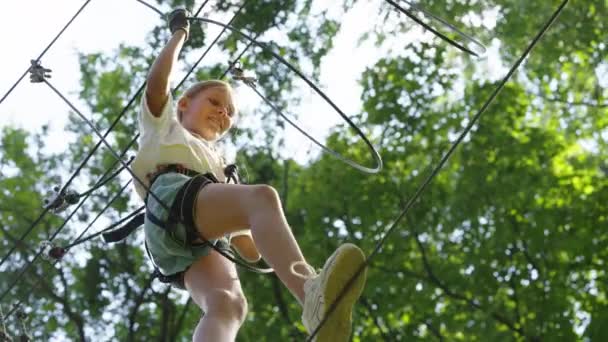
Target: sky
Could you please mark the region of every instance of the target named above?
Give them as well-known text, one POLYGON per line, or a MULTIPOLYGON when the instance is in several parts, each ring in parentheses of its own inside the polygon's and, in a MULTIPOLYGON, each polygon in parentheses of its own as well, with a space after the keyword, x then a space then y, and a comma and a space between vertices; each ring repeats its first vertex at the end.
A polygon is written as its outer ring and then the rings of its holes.
MULTIPOLYGON (((146 46, 145 39, 151 29, 161 21, 157 14, 135 0, 92 0, 41 60, 43 66, 52 69, 50 82, 87 116, 87 108, 78 98, 80 74, 76 52, 85 53, 100 52, 112 54, 120 44, 146 46)), ((358 114, 361 110, 361 87, 358 82, 362 71, 372 65, 392 48, 401 46, 405 47, 413 41, 431 37, 420 30, 414 30, 410 34, 389 38, 383 47, 374 46, 372 42, 358 43, 360 36, 376 24, 375 20, 370 20, 384 1, 358 1, 356 6, 340 19, 342 27, 333 43, 334 47, 322 61, 319 87, 348 115, 358 114)), ((4 1, 0 7, 0 43, 4 51, 0 65, 0 96, 4 95, 29 66, 31 59, 35 59, 82 5, 85 0, 66 0, 56 1, 22 0, 18 1, 4 1)), ((74 142, 75 137, 62 130, 67 121, 68 106, 44 84, 30 83, 28 74, 0 105, 0 126, 12 125, 35 131, 45 124, 50 124, 51 132, 45 149, 51 153, 65 150, 66 142, 74 142)), ((316 138, 322 141, 329 128, 343 121, 320 96, 305 87, 298 95, 302 100, 302 105, 289 107, 289 112, 299 117, 298 123, 316 138)), ((286 145, 281 155, 293 157, 301 163, 320 152, 320 148, 314 145, 288 124, 285 133, 286 145)), ((262 104, 251 89, 237 89, 237 96, 244 112, 262 104)), ((497 62, 497 57, 484 60, 494 75, 504 74, 504 67, 497 62)), ((212 49, 202 65, 208 65, 224 58, 218 49, 212 49)), ((263 41, 272 40, 280 41, 286 36, 286 32, 275 31, 259 38, 263 41)), ((241 124, 252 126, 259 125, 259 117, 246 117, 241 124)), ((207 39, 212 40, 221 28, 210 25, 204 29, 210 33, 207 39)), ((317 1, 335 12, 340 8, 339 4, 317 1)), ((224 22, 228 22, 229 17, 219 17, 210 12, 209 17, 224 22)), ((201 54, 202 50, 182 58, 192 61, 201 54)), ((492 44, 487 55, 494 56, 499 46, 492 44)), ((183 74, 177 73, 175 80, 179 80, 183 74)), ((493 23, 483 23, 489 28, 493 23)), ((160 9, 169 12, 169 7, 160 9)), ((201 3, 197 0, 195 8, 201 3)))
MULTIPOLYGON (((92 0, 41 60, 43 66, 52 69, 50 82, 86 115, 87 108, 78 98, 80 76, 77 53, 103 52, 110 54, 122 43, 127 45, 146 46, 145 39, 153 27, 159 23, 159 16, 135 0, 92 0)), ((0 63, 0 97, 4 95, 29 66, 31 59, 35 59, 83 4, 84 0, 41 1, 24 0, 20 1, 5 1, 0 7, 0 43, 5 52, 0 63)), ((357 79, 366 66, 370 65, 380 57, 383 52, 369 45, 355 46, 359 36, 373 24, 361 25, 372 11, 377 11, 378 1, 361 1, 359 5, 342 19, 343 28, 334 42, 335 48, 323 61, 321 75, 321 86, 331 99, 346 113, 357 113, 360 109, 360 88, 357 79)), ((45 124, 50 124, 51 134, 46 149, 50 152, 63 151, 69 135, 63 131, 69 107, 44 84, 30 83, 28 74, 0 105, 0 126, 12 125, 35 131, 45 124)), ((302 94, 304 106, 288 109, 302 118, 300 122, 305 129, 314 132, 315 137, 322 139, 328 128, 342 120, 319 97, 306 89, 302 94)), ((302 160, 306 159, 305 151, 313 145, 290 127, 286 133, 289 139, 286 153, 290 155, 298 154, 302 160)), ((243 109, 261 103, 250 89, 239 89, 240 103, 244 104, 243 109)), ((213 49, 205 61, 212 62, 222 57, 217 49, 213 49)), ((210 40, 221 28, 208 27, 210 40)), ((219 17, 220 22, 229 19, 219 17)), ((210 14, 210 18, 218 18, 210 14)), ((275 32, 275 36, 282 34, 275 32)))
MULTIPOLYGON (((43 66, 52 69, 50 82, 81 110, 87 109, 78 100, 77 93, 80 87, 79 83, 80 77, 77 52, 113 51, 121 42, 130 44, 143 45, 145 33, 153 27, 157 18, 141 8, 137 1, 93 0, 49 50, 41 60, 43 66), (132 25, 135 18, 136 25, 132 25)), ((0 65, 0 92, 2 97, 30 65, 30 61, 38 56, 82 5, 83 0, 42 1, 24 0, 26 1, 4 1, 0 7, 0 43, 4 51, 0 65)), ((63 127, 66 122, 68 106, 44 84, 31 83, 27 75, 0 106, 0 126, 13 125, 30 130, 38 130, 42 124, 50 123, 53 133, 49 139, 48 147, 50 151, 59 151, 65 148, 63 127)))

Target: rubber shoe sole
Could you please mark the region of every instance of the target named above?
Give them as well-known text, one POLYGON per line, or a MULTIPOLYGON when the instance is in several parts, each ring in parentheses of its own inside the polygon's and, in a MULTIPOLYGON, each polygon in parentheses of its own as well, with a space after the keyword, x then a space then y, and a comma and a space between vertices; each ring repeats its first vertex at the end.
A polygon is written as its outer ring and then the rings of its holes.
MULTIPOLYGON (((364 268, 341 300, 336 308, 330 315, 317 334, 315 342, 348 342, 351 334, 352 324, 352 310, 354 305, 362 293, 365 283, 366 277, 366 268, 364 268)), ((352 244, 346 244, 341 247, 342 251, 335 256, 334 271, 329 274, 326 283, 324 294, 325 303, 324 312, 328 311, 330 307, 343 290, 346 285, 359 269, 365 262, 365 255, 358 247, 352 244)))

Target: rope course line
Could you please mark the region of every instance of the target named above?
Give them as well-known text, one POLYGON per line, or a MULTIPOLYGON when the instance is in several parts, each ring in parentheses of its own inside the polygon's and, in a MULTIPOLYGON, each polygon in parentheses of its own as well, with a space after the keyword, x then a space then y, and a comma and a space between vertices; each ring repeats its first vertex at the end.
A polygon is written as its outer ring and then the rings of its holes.
POLYGON ((470 121, 447 152, 443 156, 438 164, 417 189, 414 195, 408 201, 403 210, 383 235, 379 242, 375 247, 362 265, 347 283, 326 312, 323 318, 317 327, 311 334, 307 341, 312 341, 333 311, 336 309, 337 305, 362 271, 371 264, 371 260, 377 255, 388 237, 395 229, 397 225, 405 216, 414 203, 442 168, 452 154, 466 136, 477 122, 481 116, 497 96, 504 86, 521 64, 566 6, 569 0, 564 0, 535 36, 524 51, 486 101, 470 121))
MULTIPOLYGON (((115 127, 138 97, 145 87, 146 83, 145 80, 136 92, 122 110, 120 114, 116 117, 104 134, 105 139, 115 127)), ((75 178, 97 150, 102 144, 101 140, 99 140, 76 169, 58 193, 63 193, 75 178)), ((23 242, 26 238, 41 221, 50 209, 45 207, 38 217, 20 237, 18 242, 23 242)), ((17 247, 18 243, 16 243, 0 261, 0 266, 2 266, 14 251, 17 247)), ((123 154, 134 145, 140 134, 136 134, 135 136, 123 151, 123 154)), ((26 72, 26 73, 40 66, 39 60, 32 60, 32 65, 26 72)), ((209 0, 207 0, 197 9, 196 16, 200 13, 209 0)), ((44 79, 44 71, 42 75, 38 74, 40 76, 44 79)), ((188 73, 184 78, 189 77, 188 73)), ((59 33, 63 33, 64 29, 59 33)))
POLYGON ((414 15, 411 11, 404 8, 396 2, 392 0, 384 0, 394 7, 398 11, 404 14, 414 21, 446 42, 464 52, 472 55, 478 57, 486 52, 486 47, 479 41, 467 34, 463 32, 453 25, 445 20, 435 15, 429 11, 407 0, 400 0, 407 4, 413 10, 424 14, 439 22, 457 34, 470 44, 476 46, 480 50, 476 52, 460 43, 459 43, 425 23, 421 19, 414 15))
MULTIPOLYGON (((62 247, 54 246, 52 242, 59 231, 48 240, 42 241, 40 245, 40 249, 37 255, 30 263, 31 266, 37 257, 41 256, 45 259, 49 260, 53 259, 54 261, 53 265, 57 264, 65 255, 69 250, 71 248, 102 234, 104 232, 121 223, 116 223, 106 228, 101 231, 90 236, 85 239, 79 240, 112 204, 113 202, 117 200, 130 184, 132 180, 129 180, 114 196, 73 242, 70 244, 62 247)), ((13 287, 17 284, 25 273, 25 271, 23 271, 5 292, 0 297, 0 301, 5 295, 11 291, 13 287)), ((14 310, 11 310, 6 317, 10 317, 14 310)), ((14 305, 19 305, 23 302, 21 300, 14 305)), ((66 223, 70 220, 67 218, 66 223)))
MULTIPOLYGON (((64 32, 79 15, 90 2, 92 0, 87 0, 79 9, 54 38, 40 54, 34 61, 39 62, 40 60, 64 32)), ((22 80, 30 70, 28 67, 22 75, 13 85, 3 96, 0 100, 0 105, 6 98, 22 80)))
POLYGON ((2 301, 5 297, 14 287, 18 283, 25 273, 36 261, 45 251, 48 245, 43 242, 47 241, 52 242, 67 224, 75 214, 83 205, 90 195, 89 193, 68 216, 64 221, 62 225, 52 234, 48 240, 43 241, 38 251, 32 259, 23 267, 19 273, 16 278, 9 286, 0 296, 0 301, 2 301))
MULTIPOLYGON (((227 28, 223 28, 208 47, 197 61, 191 68, 187 74, 190 75, 198 66, 202 60, 208 53, 211 49, 218 41, 221 36, 225 33, 226 29, 227 28)), ((229 22, 232 23, 244 8, 247 2, 243 1, 241 5, 237 10, 232 17, 229 22)), ((185 76, 180 83, 176 87, 176 89, 181 87, 187 78, 185 76)), ((155 7, 151 5, 142 0, 137 0, 138 2, 143 3, 147 6, 152 8, 155 7)), ((197 18, 196 14, 194 17, 197 18)), ((154 10, 158 11, 157 9, 154 10)))
MULTIPOLYGON (((0 266, 6 261, 18 246, 20 243, 24 243, 25 239, 44 217, 48 211, 54 211, 53 205, 48 204, 44 206, 44 210, 34 222, 26 230, 5 256, 0 262, 0 266)), ((69 193, 73 193, 67 188, 72 180, 74 179, 78 171, 78 169, 72 176, 62 189, 56 189, 57 195, 52 199, 50 204, 63 194, 69 193)), ((97 182, 96 184, 98 184, 105 179, 107 175, 115 165, 115 163, 111 168, 107 169, 97 182)), ((90 190, 83 193, 79 196, 80 198, 84 197, 85 202, 92 193, 90 190)), ((62 226, 68 223, 65 220, 62 226)), ((98 189, 100 186, 93 186, 98 189)), ((85 164, 81 164, 80 168, 85 164)), ((70 204, 76 204, 75 202, 70 204)))
MULTIPOLYGON (((154 198, 163 206, 168 210, 169 206, 164 203, 135 175, 122 158, 122 156, 119 156, 105 139, 96 127, 66 98, 47 80, 48 76, 46 73, 49 70, 44 68, 38 63, 36 63, 36 67, 32 69, 32 81, 36 82, 45 83, 59 96, 67 103, 69 107, 79 115, 95 132, 101 138, 101 142, 104 143, 116 160, 122 164, 125 169, 131 173, 131 176, 143 186, 148 192, 154 198)), ((244 263, 229 255, 219 248, 212 244, 209 245, 222 255, 236 264, 251 271, 264 274, 273 272, 273 269, 255 267, 244 263)), ((1 301, 11 289, 12 289, 29 268, 37 259, 40 255, 42 250, 32 259, 32 261, 26 265, 17 278, 5 292, 0 297, 1 301)), ((132 141, 128 148, 134 143, 139 135, 139 133, 132 141)), ((58 230, 51 239, 52 240, 59 231, 58 230)), ((123 150, 122 155, 126 154, 126 150, 123 150)), ((189 76, 187 74, 184 79, 189 76)), ((125 109, 121 115, 126 111, 125 109)))

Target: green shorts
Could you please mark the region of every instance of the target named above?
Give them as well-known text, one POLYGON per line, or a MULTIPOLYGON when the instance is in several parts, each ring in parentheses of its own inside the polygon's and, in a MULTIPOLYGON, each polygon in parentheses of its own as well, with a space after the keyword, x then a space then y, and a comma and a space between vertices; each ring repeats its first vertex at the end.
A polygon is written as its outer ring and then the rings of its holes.
MULTIPOLYGON (((153 223, 146 217, 144 225, 145 239, 150 253, 154 263, 164 275, 172 275, 184 271, 198 259, 208 254, 213 247, 206 245, 193 245, 188 243, 186 237, 186 228, 184 224, 175 222, 167 222, 168 211, 163 205, 159 204, 153 196, 148 196, 146 210, 164 222, 169 224, 164 228, 153 223)), ((162 174, 155 179, 150 189, 162 202, 171 208, 179 190, 191 177, 178 173, 171 172, 162 174)), ((216 240, 208 240, 222 250, 230 249, 226 238, 216 240)))

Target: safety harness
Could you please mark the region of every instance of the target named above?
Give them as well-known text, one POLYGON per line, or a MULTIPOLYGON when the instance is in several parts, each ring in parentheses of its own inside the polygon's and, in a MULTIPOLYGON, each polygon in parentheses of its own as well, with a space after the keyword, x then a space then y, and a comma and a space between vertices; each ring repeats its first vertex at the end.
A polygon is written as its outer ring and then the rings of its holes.
MULTIPOLYGON (((146 218, 154 224, 168 232, 172 232, 180 222, 185 226, 186 234, 185 244, 192 247, 209 246, 215 249, 229 259, 241 265, 244 265, 234 259, 234 255, 230 249, 221 248, 215 244, 207 240, 198 233, 192 213, 197 194, 202 187, 211 183, 221 183, 212 173, 202 174, 178 164, 169 164, 151 177, 150 186, 157 180, 159 176, 168 173, 179 173, 191 177, 178 191, 169 212, 166 220, 162 220, 156 216, 149 210, 134 217, 123 226, 102 235, 105 242, 109 243, 122 241, 134 231, 144 224, 146 218)), ((154 276, 164 283, 170 283, 174 286, 183 289, 184 285, 183 279, 184 271, 168 275, 163 274, 154 262, 146 242, 145 249, 154 267, 154 276)), ((237 166, 230 164, 224 170, 227 182, 232 181, 238 184, 237 166)), ((260 269, 247 265, 245 267, 261 273, 270 273, 272 269, 260 269)), ((144 200, 147 206, 148 194, 144 200)))

